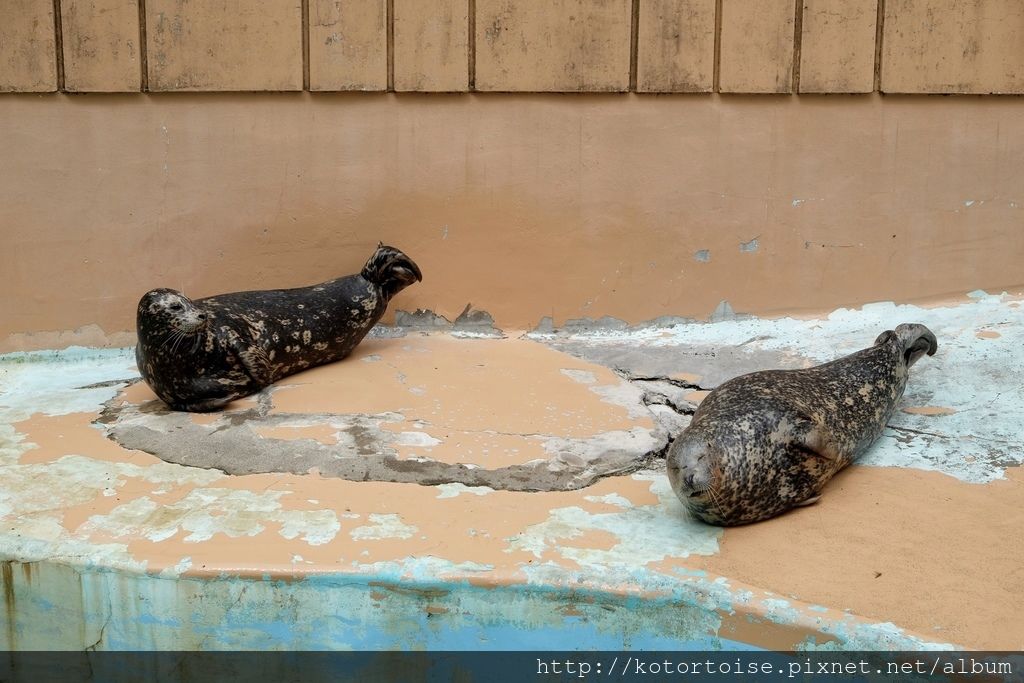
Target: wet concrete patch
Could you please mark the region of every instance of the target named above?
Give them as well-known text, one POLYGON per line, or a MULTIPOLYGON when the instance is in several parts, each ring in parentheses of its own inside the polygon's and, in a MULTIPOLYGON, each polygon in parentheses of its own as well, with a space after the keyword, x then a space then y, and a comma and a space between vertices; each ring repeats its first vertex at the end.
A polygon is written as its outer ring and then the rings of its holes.
POLYGON ((172 463, 242 475, 273 472, 308 474, 358 481, 485 486, 495 490, 544 491, 582 488, 605 476, 630 472, 649 464, 666 448, 673 427, 648 406, 645 391, 599 366, 592 366, 527 340, 454 339, 448 335, 414 335, 399 339, 377 340, 362 347, 348 360, 298 375, 264 391, 241 410, 237 404, 223 413, 198 415, 171 411, 139 384, 107 402, 97 422, 111 439, 127 449, 144 451, 172 463))

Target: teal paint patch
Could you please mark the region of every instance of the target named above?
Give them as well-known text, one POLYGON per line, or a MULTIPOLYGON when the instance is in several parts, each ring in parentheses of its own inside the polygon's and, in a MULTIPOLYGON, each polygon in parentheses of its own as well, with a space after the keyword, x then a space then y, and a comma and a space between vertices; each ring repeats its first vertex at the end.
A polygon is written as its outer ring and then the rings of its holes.
MULTIPOLYGON (((20 649, 370 649, 684 649, 741 649, 751 647, 721 636, 721 613, 735 613, 734 594, 726 579, 673 580, 667 577, 646 576, 643 595, 628 595, 575 583, 569 576, 559 583, 479 587, 466 580, 415 580, 409 575, 423 572, 430 563, 409 570, 402 562, 376 573, 315 575, 299 580, 164 578, 143 573, 99 572, 45 563, 34 565, 31 582, 19 570, 11 571, 14 608, 0 624, 0 635, 20 649)), ((819 621, 819 630, 848 647, 916 649, 928 645, 889 624, 873 625, 843 617, 841 622, 819 621)), ((435 577, 442 568, 436 560, 431 568, 435 577)), ((817 647, 815 641, 800 643, 801 647, 817 647)), ((777 607, 784 611, 789 603, 780 600, 777 607)))
MULTIPOLYGON (((545 552, 554 552, 594 572, 625 572, 628 578, 633 579, 631 572, 645 572, 644 565, 670 558, 683 558, 693 555, 711 555, 717 553, 722 529, 707 525, 688 517, 671 489, 665 476, 660 473, 643 472, 633 475, 634 479, 650 482, 651 491, 659 498, 659 504, 635 506, 625 499, 606 499, 602 501, 622 508, 619 512, 592 513, 575 506, 553 509, 545 521, 531 526, 509 542, 510 549, 531 552, 539 559, 545 552), (614 536, 619 541, 609 549, 579 548, 564 544, 591 531, 603 531, 614 536)), ((531 567, 528 571, 534 573, 544 571, 539 567, 531 567)))
POLYGON ((24 420, 36 412, 51 415, 98 411, 104 402, 114 397, 124 384, 109 384, 118 380, 131 381, 139 377, 131 349, 92 349, 74 347, 61 351, 17 352, 0 356, 0 424, 8 424, 24 420))

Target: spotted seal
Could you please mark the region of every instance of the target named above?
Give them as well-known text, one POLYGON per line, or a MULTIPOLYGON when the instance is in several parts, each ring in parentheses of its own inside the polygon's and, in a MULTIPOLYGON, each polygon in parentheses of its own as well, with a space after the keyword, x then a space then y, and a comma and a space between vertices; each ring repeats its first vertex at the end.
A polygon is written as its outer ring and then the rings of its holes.
POLYGON ((417 265, 401 251, 381 243, 359 273, 303 288, 236 292, 193 300, 172 289, 154 289, 143 296, 138 304, 136 360, 142 377, 162 401, 175 410, 198 412, 213 411, 236 399, 250 395, 288 375, 346 357, 383 315, 391 298, 406 287, 423 278, 417 265))
POLYGON ((921 324, 902 324, 881 334, 872 347, 809 369, 759 371, 729 380, 710 393, 700 404, 689 425, 673 443, 666 458, 669 482, 681 501, 695 517, 707 523, 726 526, 763 520, 796 506, 814 503, 831 477, 865 451, 883 431, 905 389, 909 369, 923 354, 933 355, 938 348, 934 334, 921 324))

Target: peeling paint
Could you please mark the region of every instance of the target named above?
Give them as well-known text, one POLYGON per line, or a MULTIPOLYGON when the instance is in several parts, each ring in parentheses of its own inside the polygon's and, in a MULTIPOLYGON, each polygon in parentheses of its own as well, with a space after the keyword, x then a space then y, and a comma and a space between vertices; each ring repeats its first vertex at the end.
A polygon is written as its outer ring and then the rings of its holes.
POLYGON ((539 559, 550 554, 560 555, 590 569, 631 573, 641 571, 645 565, 671 557, 686 557, 692 554, 711 554, 716 552, 722 530, 685 517, 683 509, 676 505, 675 495, 663 476, 637 475, 651 482, 651 488, 665 509, 676 509, 676 514, 665 514, 660 506, 635 506, 623 499, 613 498, 614 504, 623 509, 618 512, 593 514, 576 507, 554 508, 546 521, 528 528, 510 543, 510 550, 526 550, 539 559), (609 532, 617 540, 610 548, 575 547, 573 542, 590 531, 609 532))
MULTIPOLYGON (((900 626, 920 615, 906 608, 900 566, 866 583, 891 599, 884 609, 866 616, 826 606, 829 594, 745 582, 714 569, 763 537, 805 528, 858 485, 873 496, 887 480, 878 465, 939 470, 959 479, 916 472, 940 481, 935 505, 969 488, 975 510, 990 496, 1012 526, 1013 499, 1021 450, 1014 418, 1022 377, 1017 302, 978 292, 970 303, 945 309, 879 304, 817 320, 731 318, 712 324, 678 321, 626 329, 615 325, 512 339, 457 340, 446 336, 376 336, 359 355, 212 416, 167 413, 135 383, 128 351, 55 354, 53 358, 0 357, 0 537, 8 618, 0 621, 0 635, 19 648, 176 649, 549 647, 585 641, 591 648, 953 648, 900 626), (803 367, 861 347, 886 328, 909 319, 926 323, 939 335, 940 354, 917 366, 909 390, 886 436, 823 502, 753 529, 720 530, 685 518, 660 468, 659 451, 707 391, 734 374, 764 367, 803 367), (104 437, 119 426, 196 435, 195 452, 272 446, 266 457, 289 458, 288 444, 315 450, 343 444, 364 459, 376 457, 368 444, 394 449, 397 466, 420 472, 406 484, 287 473, 226 474, 221 470, 171 463, 104 437), (514 456, 538 461, 517 471, 519 489, 480 483, 498 458, 514 456), (569 476, 585 488, 540 490, 545 477, 569 476), (544 376, 544 390, 531 396, 533 375, 544 376), (493 392, 497 376, 511 383, 505 392, 493 392), (504 367, 500 359, 518 354, 522 363, 504 367), (977 337, 978 330, 998 329, 1000 337, 977 337), (375 382, 382 391, 376 398, 364 388, 375 382), (879 474, 865 484, 863 470, 879 474)), ((998 603, 998 577, 973 576, 974 590, 998 603)), ((946 629, 962 610, 935 609, 929 618, 946 629)), ((898 546, 910 567, 924 561, 921 548, 898 546)), ((981 548, 974 564, 992 564, 981 548)), ((780 542, 778 553, 796 552, 780 542)))
POLYGON ((900 410, 882 437, 859 461, 861 465, 907 467, 939 471, 969 482, 981 483, 1002 477, 1006 467, 1024 465, 1024 445, 1015 416, 1024 411, 1017 388, 1024 385, 1024 364, 1020 364, 1018 349, 1024 346, 1024 327, 1017 325, 1000 326, 1000 337, 977 338, 976 331, 998 321, 1020 319, 1011 297, 971 292, 972 304, 927 308, 889 303, 868 304, 857 310, 840 308, 825 319, 765 319, 721 317, 715 324, 691 323, 658 329, 639 327, 613 332, 591 330, 536 338, 565 352, 612 367, 629 369, 637 374, 666 376, 671 372, 691 372, 702 376, 702 389, 711 389, 734 376, 761 369, 810 367, 870 345, 879 332, 906 321, 924 322, 939 338, 939 353, 928 362, 918 364, 900 406, 908 408, 932 405, 936 400, 953 412, 942 416, 942 428, 936 429, 935 416, 900 410))
POLYGON ((408 539, 417 531, 417 527, 403 523, 399 515, 395 514, 372 514, 368 516, 371 524, 357 527, 348 532, 354 540, 377 540, 390 538, 397 539, 408 539))

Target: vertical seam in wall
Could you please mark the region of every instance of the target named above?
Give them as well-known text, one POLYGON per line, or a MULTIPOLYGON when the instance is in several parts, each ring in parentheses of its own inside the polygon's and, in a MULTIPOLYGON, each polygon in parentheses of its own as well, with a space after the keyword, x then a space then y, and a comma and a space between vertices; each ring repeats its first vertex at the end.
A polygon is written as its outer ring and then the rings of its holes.
POLYGON ((145 0, 138 0, 139 26, 139 45, 140 67, 140 92, 149 92, 148 73, 148 50, 146 20, 146 5, 145 0))
POLYGON ((468 66, 468 75, 467 79, 469 92, 475 92, 476 88, 475 80, 476 76, 475 65, 476 67, 476 37, 475 33, 476 19, 476 0, 468 0, 468 34, 467 38, 468 66))
POLYGON ((802 26, 803 16, 805 9, 804 4, 804 0, 796 0, 795 5, 794 34, 794 40, 791 94, 799 94, 801 60, 802 56, 802 26))
POLYGON ((885 0, 878 0, 876 23, 875 50, 873 91, 877 92, 881 92, 882 45, 884 33, 883 29, 884 25, 885 9, 885 0))
POLYGON ((631 14, 630 45, 629 91, 637 92, 638 74, 638 44, 639 22, 639 0, 633 0, 631 14))
POLYGON ((65 77, 63 48, 61 6, 60 0, 53 0, 55 41, 55 61, 57 82, 56 87, 57 91, 61 92, 65 91, 65 77))
POLYGON ((715 15, 714 40, 713 71, 713 78, 712 91, 716 93, 720 93, 721 47, 722 21, 722 6, 723 0, 716 0, 715 15))
POLYGON ((394 91, 394 0, 386 0, 386 35, 387 57, 387 82, 386 89, 389 93, 394 91))
POLYGON ((302 26, 301 35, 301 39, 303 82, 303 90, 308 91, 311 89, 310 82, 310 22, 309 0, 301 0, 301 20, 302 26))

